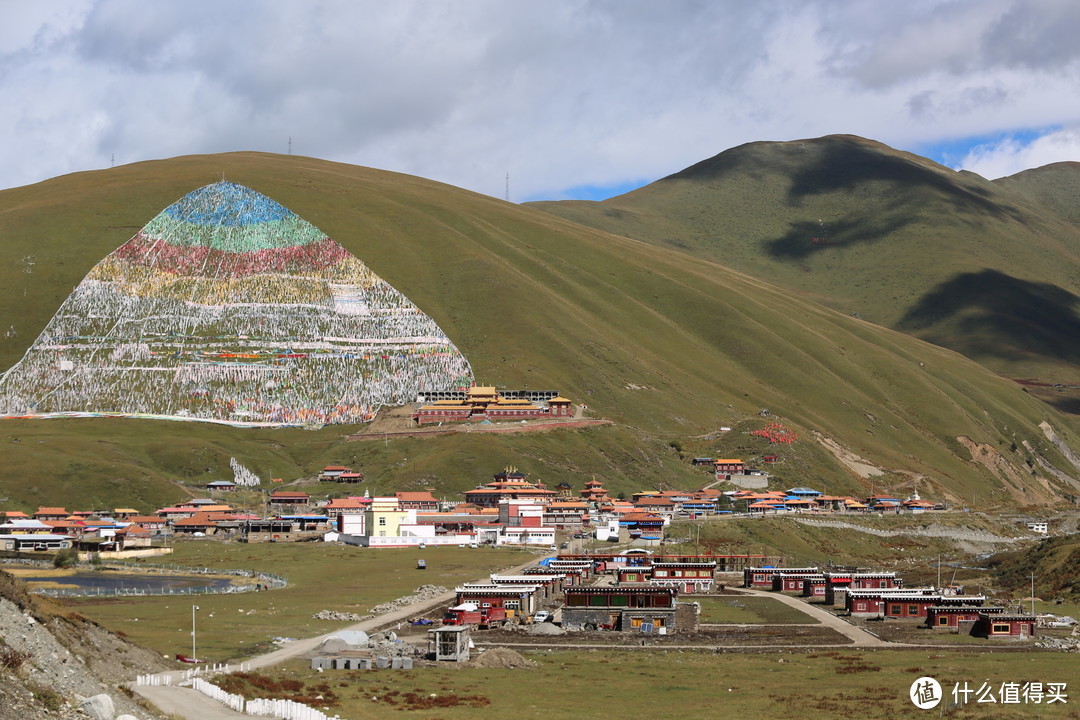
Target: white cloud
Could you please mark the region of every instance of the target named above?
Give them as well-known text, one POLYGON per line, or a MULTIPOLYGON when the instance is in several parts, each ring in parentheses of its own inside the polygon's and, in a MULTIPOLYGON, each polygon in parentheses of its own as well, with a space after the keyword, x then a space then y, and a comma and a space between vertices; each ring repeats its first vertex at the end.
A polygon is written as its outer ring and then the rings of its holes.
POLYGON ((1057 162, 1071 161, 1080 162, 1080 129, 1072 128, 1049 132, 1028 142, 1010 137, 973 147, 958 164, 959 168, 975 172, 989 179, 995 179, 1015 174, 1024 170, 1057 162))
POLYGON ((1080 120, 1061 98, 1077 96, 1080 74, 1080 11, 1064 0, 915 0, 903 3, 856 0, 785 1, 627 0, 393 0, 246 0, 152 3, 135 0, 86 0, 68 3, 9 0, 0 5, 0 93, 13 101, 0 104, 0 134, 6 141, 0 188, 77 170, 107 167, 113 153, 118 163, 173 155, 250 149, 285 153, 290 135, 295 153, 412 173, 501 197, 506 171, 512 173, 513 199, 558 193, 570 186, 616 184, 643 177, 660 177, 740 143, 852 132, 901 147, 1026 127, 1070 126, 1080 120))

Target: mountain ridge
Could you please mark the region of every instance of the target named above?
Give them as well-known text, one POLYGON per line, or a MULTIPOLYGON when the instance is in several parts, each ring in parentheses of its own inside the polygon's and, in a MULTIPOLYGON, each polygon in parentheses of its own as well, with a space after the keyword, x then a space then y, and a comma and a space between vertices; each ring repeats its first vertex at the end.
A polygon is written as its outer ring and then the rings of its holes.
POLYGON ((957 350, 1009 378, 1041 378, 1050 383, 1079 381, 1070 351, 1060 358, 1047 348, 1031 353, 1024 325, 1034 315, 1009 310, 1009 305, 1080 320, 1071 304, 1080 286, 1080 236, 1076 222, 1045 207, 1049 190, 1033 181, 1044 174, 1036 172, 994 183, 972 173, 956 172, 918 156, 850 135, 779 143, 759 142, 738 146, 624 195, 598 202, 568 201, 529 203, 534 207, 586 225, 712 260, 790 289, 840 311, 957 350), (950 316, 920 323, 913 310, 946 296, 955 308, 950 316), (1008 278, 999 295, 1004 307, 982 307, 986 278, 1008 278))
POLYGON ((969 497, 973 489, 993 491, 1000 502, 1045 503, 1074 492, 1068 483, 1036 471, 1036 457, 1067 473, 1069 461, 1045 441, 1038 423, 1049 421, 1066 444, 1077 447, 1075 421, 1044 406, 1020 388, 949 351, 831 310, 771 283, 687 254, 588 228, 543 212, 423 179, 296 156, 240 153, 156 161, 61 178, 0 194, 0 314, 20 332, 0 339, 0 361, 13 362, 86 270, 172 199, 222 174, 273 198, 333 237, 430 315, 470 360, 479 384, 555 389, 617 425, 609 428, 511 437, 461 436, 350 445, 334 431, 193 430, 177 423, 126 421, 6 421, 0 425, 11 460, 0 491, 31 503, 50 487, 42 480, 31 493, 17 473, 61 474, 76 466, 83 497, 176 496, 203 478, 220 479, 230 453, 264 477, 308 477, 328 462, 358 463, 369 474, 374 491, 431 487, 453 494, 511 462, 549 483, 599 473, 614 493, 659 484, 705 484, 673 445, 725 425, 737 429, 704 445, 703 451, 752 455, 766 450, 749 439, 763 408, 801 435, 789 458, 793 483, 826 481, 831 490, 855 492, 893 484, 918 487, 924 496, 969 497), (1013 489, 971 457, 959 437, 990 445, 1030 483, 1013 489), (816 431, 884 470, 878 481, 856 475, 811 439, 816 431), (149 453, 138 427, 151 427, 157 448, 149 453))

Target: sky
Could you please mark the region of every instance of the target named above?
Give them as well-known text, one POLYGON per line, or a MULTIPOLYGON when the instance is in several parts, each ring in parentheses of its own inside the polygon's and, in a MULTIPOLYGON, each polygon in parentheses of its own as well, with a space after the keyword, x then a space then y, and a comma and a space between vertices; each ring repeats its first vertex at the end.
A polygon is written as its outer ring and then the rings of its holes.
POLYGON ((67 173, 188 154, 251 150, 303 155, 422 176, 516 202, 541 199, 601 199, 648 183, 745 142, 790 140, 839 133, 861 135, 992 179, 1080 155, 1080 4, 1074 0, 333 0, 0 0, 0 189, 28 184, 67 173))

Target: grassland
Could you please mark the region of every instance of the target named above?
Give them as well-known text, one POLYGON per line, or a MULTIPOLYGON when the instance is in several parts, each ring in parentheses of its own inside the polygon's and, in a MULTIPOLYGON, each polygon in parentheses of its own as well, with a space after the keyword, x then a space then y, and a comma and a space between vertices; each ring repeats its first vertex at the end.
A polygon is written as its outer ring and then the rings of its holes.
POLYGON ((817 623, 815 619, 804 613, 772 598, 734 596, 714 596, 694 598, 701 606, 700 622, 706 624, 798 624, 817 623))
POLYGON ((815 445, 811 431, 820 432, 890 472, 882 482, 918 486, 925 497, 969 497, 974 491, 1005 505, 1057 501, 1064 489, 1059 479, 1037 480, 1037 458, 1068 471, 1069 465, 1036 427, 1047 419, 1065 440, 1080 448, 1075 422, 959 355, 835 312, 786 290, 679 252, 589 229, 541 212, 412 177, 298 157, 238 153, 178 158, 78 174, 0 193, 0 317, 11 331, 0 335, 0 366, 15 362, 87 270, 176 198, 221 176, 251 186, 292 209, 348 248, 433 317, 470 359, 480 383, 553 388, 618 424, 614 427, 507 437, 469 436, 344 443, 345 426, 316 432, 239 430, 182 423, 104 420, 4 422, 0 428, 6 468, 0 472, 0 491, 18 509, 41 503, 130 504, 145 510, 189 494, 186 485, 224 476, 231 455, 264 477, 305 478, 327 462, 355 463, 372 478, 374 490, 432 487, 447 494, 475 484, 510 463, 548 482, 577 482, 595 472, 616 492, 651 486, 691 486, 697 478, 672 446, 727 426, 751 430, 764 407, 801 435, 789 464, 791 479, 803 472, 837 490, 865 490, 871 485, 815 445), (998 477, 971 460, 959 436, 994 447, 1021 480, 998 477))
MULTIPOLYGON (((1057 682, 1075 686, 1075 666, 1056 653, 888 651, 787 652, 752 655, 716 655, 682 652, 555 651, 527 655, 539 665, 532 669, 423 668, 410 671, 339 671, 317 674, 295 661, 273 676, 275 680, 295 680, 314 687, 326 683, 338 699, 332 710, 346 718, 440 718, 444 720, 481 720, 506 712, 525 720, 554 720, 604 717, 627 712, 659 720, 681 720, 689 716, 730 717, 763 720, 797 715, 818 718, 910 718, 918 712, 907 696, 913 680, 926 675, 939 680, 949 700, 953 686, 966 681, 976 690, 984 681, 992 685, 996 696, 1002 682, 1057 682), (444 706, 424 700, 443 698, 444 706)), ((1077 718, 1073 699, 1067 703, 1016 705, 975 704, 942 713, 951 718, 1077 718)))
POLYGON ((170 658, 177 652, 190 652, 191 606, 198 604, 197 623, 198 652, 216 662, 243 658, 273 649, 269 642, 276 637, 308 637, 332 631, 349 623, 314 620, 311 615, 324 609, 365 615, 372 606, 410 594, 423 583, 449 587, 482 577, 488 572, 525 562, 529 556, 525 551, 463 549, 458 547, 372 551, 327 544, 228 544, 195 541, 179 543, 169 562, 197 567, 253 569, 286 576, 290 584, 284 589, 240 594, 65 600, 67 608, 170 658), (429 569, 417 571, 416 560, 423 557, 429 569))
POLYGON ((917 156, 849 135, 781 143, 761 142, 736 147, 638 190, 601 202, 571 201, 532 203, 536 207, 583 224, 688 253, 790 289, 849 314, 955 349, 1005 375, 1073 384, 1077 383, 1077 292, 1080 287, 1080 237, 1075 189, 1080 181, 1080 165, 1062 163, 993 183, 971 173, 958 173, 917 156))

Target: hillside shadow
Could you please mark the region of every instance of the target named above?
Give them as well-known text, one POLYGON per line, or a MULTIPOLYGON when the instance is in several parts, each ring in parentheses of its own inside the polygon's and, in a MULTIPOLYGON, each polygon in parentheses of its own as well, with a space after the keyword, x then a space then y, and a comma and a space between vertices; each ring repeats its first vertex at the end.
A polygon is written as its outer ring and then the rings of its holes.
POLYGON ((1013 359, 1026 355, 1035 355, 1070 362, 1080 361, 1080 316, 1076 311, 1080 298, 1057 285, 1022 280, 995 270, 958 274, 924 295, 902 318, 895 329, 915 334, 960 317, 958 324, 947 332, 957 339, 948 346, 965 354, 987 354, 1013 359))
POLYGON ((827 234, 823 231, 818 222, 800 221, 791 223, 786 234, 765 244, 765 251, 773 258, 783 260, 802 260, 817 252, 830 248, 844 248, 859 244, 866 244, 876 242, 908 225, 910 220, 894 217, 887 220, 880 218, 868 223, 865 218, 829 221, 827 234))
POLYGON ((998 218, 1016 217, 1018 212, 995 201, 991 189, 960 182, 959 175, 955 178, 930 169, 903 157, 865 148, 853 142, 836 142, 821 147, 819 160, 794 173, 788 195, 791 204, 798 204, 805 197, 843 191, 848 191, 870 182, 888 182, 897 186, 897 190, 927 189, 951 205, 953 211, 964 212, 988 213, 998 218))

